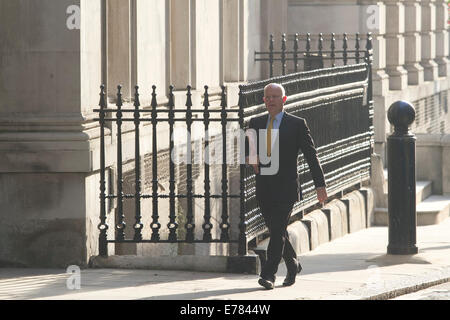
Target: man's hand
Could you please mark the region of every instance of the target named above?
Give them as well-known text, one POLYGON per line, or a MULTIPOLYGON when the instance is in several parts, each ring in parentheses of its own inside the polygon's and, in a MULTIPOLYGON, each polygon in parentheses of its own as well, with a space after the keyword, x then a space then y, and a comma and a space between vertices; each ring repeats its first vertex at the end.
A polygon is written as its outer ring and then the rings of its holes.
POLYGON ((317 197, 318 201, 322 204, 327 200, 328 196, 327 197, 326 187, 320 187, 316 189, 317 197))
MULTIPOLYGON (((258 167, 259 161, 259 156, 257 157, 257 161, 256 165, 255 163, 252 163, 251 165, 253 168, 256 174, 259 174, 259 165, 258 167)), ((246 157, 246 163, 248 166, 249 162, 249 157, 246 157)))

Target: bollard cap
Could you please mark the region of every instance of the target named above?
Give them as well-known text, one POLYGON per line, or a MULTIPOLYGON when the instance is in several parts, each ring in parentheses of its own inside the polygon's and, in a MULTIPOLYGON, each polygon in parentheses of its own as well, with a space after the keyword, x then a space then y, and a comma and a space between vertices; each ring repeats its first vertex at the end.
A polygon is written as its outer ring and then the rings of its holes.
POLYGON ((415 110, 412 104, 406 101, 397 101, 390 106, 388 112, 388 118, 389 122, 393 125, 395 129, 395 133, 399 133, 404 134, 408 133, 408 127, 414 122, 415 118, 415 110))

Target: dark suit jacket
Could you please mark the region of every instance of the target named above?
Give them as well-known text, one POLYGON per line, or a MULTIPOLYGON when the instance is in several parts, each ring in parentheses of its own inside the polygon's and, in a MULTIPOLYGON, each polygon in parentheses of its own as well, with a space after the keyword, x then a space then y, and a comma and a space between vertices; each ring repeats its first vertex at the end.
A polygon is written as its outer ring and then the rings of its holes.
MULTIPOLYGON (((317 156, 315 146, 305 119, 290 114, 285 112, 282 119, 279 129, 279 136, 275 143, 279 143, 279 169, 277 174, 273 175, 261 175, 261 167, 260 174, 256 174, 256 195, 259 203, 266 200, 272 200, 276 199, 285 202, 294 202, 303 199, 300 182, 298 177, 297 168, 297 159, 299 151, 303 152, 309 166, 314 182, 316 188, 326 186, 323 171, 317 156)), ((249 128, 255 129, 259 138, 259 129, 266 129, 268 117, 268 113, 266 115, 255 117, 250 120, 249 128)), ((258 155, 260 144, 258 140, 258 155)), ((261 142, 266 144, 266 140, 261 142)))

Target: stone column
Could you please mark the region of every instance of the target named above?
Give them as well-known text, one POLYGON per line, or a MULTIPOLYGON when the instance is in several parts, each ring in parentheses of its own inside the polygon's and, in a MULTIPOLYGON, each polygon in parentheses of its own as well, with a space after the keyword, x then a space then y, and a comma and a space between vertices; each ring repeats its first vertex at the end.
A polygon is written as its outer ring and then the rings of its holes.
POLYGON ((223 66, 224 82, 235 82, 239 81, 240 73, 240 15, 239 13, 240 9, 239 0, 223 0, 223 66))
POLYGON ((385 100, 389 90, 389 77, 386 73, 386 41, 385 37, 386 31, 386 6, 383 2, 374 0, 360 0, 361 17, 365 17, 362 30, 360 30, 361 34, 372 32, 373 44, 373 73, 372 77, 373 85, 374 112, 375 142, 375 153, 380 154, 384 159, 384 147, 386 140, 386 132, 389 125, 386 117, 385 100))
MULTIPOLYGON (((282 38, 282 34, 287 33, 288 27, 288 0, 273 1, 271 0, 263 0, 261 3, 261 15, 265 22, 262 26, 262 32, 263 38, 261 42, 262 46, 262 51, 269 51, 269 37, 272 33, 274 37, 274 51, 281 51, 282 38)), ((274 63, 274 75, 281 75, 281 64, 279 61, 274 63)), ((262 70, 264 79, 269 77, 269 67, 268 62, 263 65, 267 66, 262 70)), ((304 30, 304 33, 309 32, 308 30, 304 30)))
POLYGON ((250 80, 261 80, 261 69, 269 63, 254 62, 254 51, 265 51, 269 48, 261 48, 261 40, 267 42, 266 35, 261 38, 261 30, 263 23, 261 20, 261 14, 262 2, 249 0, 224 0, 222 3, 222 27, 221 31, 222 39, 222 51, 223 59, 222 63, 223 75, 223 79, 227 86, 250 80))
POLYGON ((241 17, 241 27, 244 31, 241 34, 241 53, 242 55, 240 61, 241 64, 240 81, 253 81, 262 79, 261 69, 262 63, 254 61, 254 52, 263 49, 261 45, 264 40, 266 40, 266 36, 261 34, 262 27, 265 23, 265 21, 261 19, 262 13, 262 1, 241 0, 241 9, 240 13, 241 17))
POLYGON ((192 53, 194 56, 194 62, 191 66, 195 76, 195 81, 192 81, 192 86, 197 90, 203 91, 204 84, 212 88, 218 88, 220 85, 219 81, 220 67, 220 19, 219 15, 220 11, 219 1, 201 0, 196 0, 192 2, 192 29, 193 31, 191 39, 196 39, 191 42, 195 44, 195 48, 193 48, 192 53))
POLYGON ((380 2, 376 2, 378 9, 378 13, 373 13, 378 15, 378 28, 373 30, 367 30, 373 32, 373 47, 374 51, 373 72, 373 91, 375 96, 384 96, 389 89, 389 77, 386 71, 386 41, 385 37, 386 29, 386 6, 380 2))
POLYGON ((449 52, 449 35, 447 30, 448 18, 448 8, 447 1, 443 0, 437 0, 436 3, 436 57, 435 61, 437 62, 438 66, 438 73, 439 77, 445 77, 450 75, 449 70, 450 62, 448 58, 449 52))
POLYGON ((136 50, 136 82, 131 85, 139 84, 140 88, 140 99, 141 105, 149 105, 151 100, 152 85, 157 85, 158 103, 162 103, 168 89, 169 84, 167 71, 169 63, 168 47, 169 33, 169 2, 164 1, 146 0, 133 0, 136 4, 135 12, 136 18, 136 40, 135 44, 136 50))
POLYGON ((0 28, 2 35, 0 46, 1 65, 0 80, 0 203, 2 209, 0 213, 0 255, 3 262, 21 266, 67 267, 70 263, 85 267, 90 256, 98 253, 99 179, 98 123, 93 120, 96 115, 93 111, 99 100, 99 87, 102 82, 102 0, 63 0, 45 1, 23 0, 16 1, 0 0, 0 28))
POLYGON ((365 22, 361 25, 361 29, 358 31, 363 35, 371 31, 373 40, 373 88, 374 96, 384 96, 389 89, 389 78, 386 72, 386 41, 385 37, 386 31, 386 5, 380 1, 372 0, 360 0, 360 15, 365 18, 360 20, 365 22))
POLYGON ((421 38, 420 34, 421 28, 421 11, 420 0, 406 0, 405 3, 405 68, 408 72, 408 84, 413 85, 419 85, 423 83, 424 79, 424 72, 423 68, 420 64, 421 58, 421 38))
POLYGON ((421 64, 424 69, 424 77, 425 81, 432 81, 438 78, 438 65, 434 60, 436 57, 436 38, 435 34, 436 24, 436 19, 435 0, 421 0, 422 12, 422 30, 421 34, 422 40, 422 59, 421 64))
POLYGON ((404 36, 405 28, 405 8, 403 3, 397 0, 385 0, 384 2, 386 6, 386 44, 387 66, 386 70, 389 76, 389 88, 392 90, 402 90, 406 88, 408 83, 407 71, 405 70, 403 66, 405 62, 405 40, 404 36))
POLYGON ((110 0, 106 2, 107 4, 107 26, 108 66, 107 72, 108 76, 108 95, 110 100, 115 101, 116 91, 117 85, 122 85, 122 92, 125 99, 129 100, 133 92, 135 73, 133 64, 135 56, 132 51, 132 27, 131 4, 130 0, 110 0))
POLYGON ((242 17, 246 8, 242 4, 242 0, 223 0, 221 3, 221 50, 222 59, 221 64, 221 82, 227 87, 227 101, 229 106, 236 106, 238 102, 239 82, 246 79, 243 77, 247 70, 243 69, 248 67, 243 52, 245 47, 246 41, 244 37, 245 31, 245 27, 242 23, 242 17))
POLYGON ((192 70, 193 60, 195 56, 194 52, 192 52, 195 48, 195 37, 192 37, 195 31, 195 25, 193 25, 191 17, 191 1, 181 0, 171 0, 170 12, 171 14, 171 30, 170 35, 171 43, 170 54, 171 52, 170 69, 170 82, 174 85, 177 90, 181 90, 194 81, 195 77, 192 70))

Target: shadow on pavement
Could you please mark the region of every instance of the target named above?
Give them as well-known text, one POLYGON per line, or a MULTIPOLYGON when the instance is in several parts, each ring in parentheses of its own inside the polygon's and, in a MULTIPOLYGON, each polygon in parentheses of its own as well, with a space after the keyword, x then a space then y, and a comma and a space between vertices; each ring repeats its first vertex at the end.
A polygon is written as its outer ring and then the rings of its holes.
POLYGON ((87 269, 81 270, 80 280, 81 290, 72 290, 68 289, 67 282, 72 275, 62 270, 10 269, 0 268, 0 299, 29 299, 62 296, 69 294, 86 293, 95 291, 164 284, 169 284, 172 282, 176 282, 178 286, 183 282, 189 282, 216 279, 220 278, 233 280, 246 278, 255 279, 256 285, 257 275, 245 275, 182 271, 107 269, 87 269))
POLYGON ((218 290, 212 290, 179 294, 167 295, 147 297, 138 300, 189 300, 196 299, 209 298, 213 296, 220 296, 224 295, 237 294, 253 292, 267 290, 259 286, 255 283, 255 287, 249 288, 230 289, 218 290))

